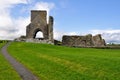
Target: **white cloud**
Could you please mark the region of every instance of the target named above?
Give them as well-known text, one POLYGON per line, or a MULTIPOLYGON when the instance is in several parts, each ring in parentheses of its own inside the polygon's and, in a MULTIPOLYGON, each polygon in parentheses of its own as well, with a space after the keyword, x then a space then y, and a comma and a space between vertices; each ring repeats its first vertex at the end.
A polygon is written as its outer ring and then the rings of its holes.
MULTIPOLYGON (((13 5, 22 4, 28 4, 30 0, 0 0, 0 6, 1 4, 0 11, 0 39, 13 39, 19 37, 21 35, 25 35, 26 33, 26 27, 30 22, 30 17, 25 17, 19 16, 19 17, 15 19, 16 18, 12 17, 10 13, 12 10, 11 8, 15 6, 13 5)), ((31 10, 33 9, 38 10, 47 10, 49 12, 54 6, 54 4, 52 3, 40 2, 35 4, 34 3, 34 8, 32 5, 32 8, 28 6, 26 9, 31 10)), ((30 16, 29 13, 28 15, 30 16)))
POLYGON ((0 25, 0 39, 13 39, 19 37, 21 35, 25 35, 26 29, 26 27, 25 27, 29 22, 29 18, 18 18, 18 20, 16 20, 12 19, 12 24, 10 25, 6 25, 1 27, 0 25), (13 24, 13 22, 14 22, 14 23, 13 24))
POLYGON ((27 3, 27 0, 0 0, 0 6, 1 4, 0 11, 0 39, 12 39, 16 37, 16 33, 14 33, 18 31, 17 28, 18 24, 14 21, 18 21, 17 20, 13 20, 15 19, 11 17, 10 13, 11 9, 14 5, 22 3, 25 4, 27 3))
POLYGON ((99 34, 104 33, 112 33, 110 34, 115 33, 120 33, 120 30, 114 30, 110 29, 112 30, 92 30, 90 31, 94 34, 98 34, 101 33, 99 34))
POLYGON ((62 40, 62 36, 64 35, 64 32, 56 30, 54 30, 54 39, 62 41, 60 40, 62 40))
POLYGON ((34 8, 32 9, 41 10, 47 10, 48 14, 49 12, 49 11, 53 9, 55 7, 54 3, 41 2, 37 2, 39 3, 36 3, 34 8))
POLYGON ((78 33, 76 32, 65 32, 57 30, 54 30, 54 39, 62 41, 62 36, 65 35, 78 35, 78 33))
POLYGON ((92 30, 90 31, 93 35, 98 34, 102 34, 102 36, 106 41, 108 43, 120 43, 120 30, 92 30))
POLYGON ((0 9, 6 8, 10 8, 11 7, 15 4, 21 4, 19 3, 27 4, 27 0, 0 0, 0 5, 1 5, 0 9))

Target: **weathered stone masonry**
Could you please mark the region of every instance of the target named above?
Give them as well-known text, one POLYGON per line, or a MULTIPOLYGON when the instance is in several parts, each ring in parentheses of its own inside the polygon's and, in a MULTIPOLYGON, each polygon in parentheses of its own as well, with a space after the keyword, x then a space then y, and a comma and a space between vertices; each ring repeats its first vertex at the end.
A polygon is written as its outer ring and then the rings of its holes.
MULTIPOLYGON (((26 36, 21 36, 21 37, 16 39, 16 41, 24 41, 28 42, 43 43, 54 44, 53 33, 53 24, 54 20, 52 16, 49 16, 49 20, 47 24, 47 13, 46 11, 32 10, 31 13, 31 22, 26 28, 26 36), (38 33, 40 30, 43 34, 43 38, 36 38, 37 31, 38 33)), ((89 34, 85 36, 81 36, 75 35, 77 36, 72 36, 64 35, 62 41, 62 45, 68 46, 81 47, 101 47, 106 45, 105 42, 104 38, 103 40, 100 34, 99 34, 95 36, 91 36, 93 35, 89 34)))
POLYGON ((99 34, 95 36, 93 36, 90 34, 89 34, 85 36, 72 36, 64 35, 62 39, 62 44, 66 46, 77 47, 101 47, 106 45, 104 39, 103 40, 100 34, 99 34))
MULTIPOLYGON (((37 40, 34 40, 38 31, 40 31, 44 34, 43 35, 45 41, 43 42, 48 41, 53 43, 54 42, 53 35, 53 22, 54 20, 52 16, 49 16, 49 23, 47 23, 47 12, 45 11, 32 10, 31 13, 31 23, 27 26, 26 33, 26 37, 27 41, 33 41, 33 42, 37 40)), ((38 39, 37 41, 39 42, 38 39)))

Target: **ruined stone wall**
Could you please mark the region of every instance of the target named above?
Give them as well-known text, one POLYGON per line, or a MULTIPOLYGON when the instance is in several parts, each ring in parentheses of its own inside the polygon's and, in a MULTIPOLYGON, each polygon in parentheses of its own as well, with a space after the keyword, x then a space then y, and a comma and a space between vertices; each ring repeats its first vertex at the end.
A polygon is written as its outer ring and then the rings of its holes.
POLYGON ((97 46, 98 47, 105 46, 105 42, 101 37, 101 35, 91 36, 93 35, 89 34, 85 36, 70 36, 64 35, 62 39, 62 44, 66 46, 70 46, 79 47, 92 47, 95 46, 93 47, 97 46))
POLYGON ((54 42, 53 35, 53 24, 54 20, 52 16, 49 16, 49 22, 48 27, 49 39, 50 40, 53 42, 54 42))
POLYGON ((43 33, 43 37, 46 39, 48 39, 48 34, 47 25, 46 16, 47 12, 45 11, 37 11, 33 10, 32 12, 31 10, 31 23, 27 26, 26 31, 26 37, 29 38, 35 38, 37 32, 40 31, 43 33))
POLYGON ((55 44, 49 40, 45 40, 35 39, 26 39, 25 43, 26 42, 30 42, 37 43, 42 43, 51 44, 55 44))
POLYGON ((36 10, 32 10, 31 13, 31 22, 33 22, 33 20, 39 15, 46 23, 47 19, 47 15, 46 17, 47 13, 47 12, 43 10, 44 11, 39 10, 41 11, 36 10))
POLYGON ((27 26, 26 31, 26 39, 33 39, 33 42, 36 36, 37 32, 41 31, 43 34, 43 36, 44 40, 48 40, 52 42, 54 42, 53 37, 53 21, 54 21, 52 16, 49 16, 49 21, 47 24, 47 11, 32 10, 31 13, 31 23, 27 26))
POLYGON ((101 46, 105 46, 106 44, 105 45, 105 40, 103 39, 102 38, 100 34, 96 34, 98 35, 93 36, 93 40, 94 46, 98 47, 101 46))

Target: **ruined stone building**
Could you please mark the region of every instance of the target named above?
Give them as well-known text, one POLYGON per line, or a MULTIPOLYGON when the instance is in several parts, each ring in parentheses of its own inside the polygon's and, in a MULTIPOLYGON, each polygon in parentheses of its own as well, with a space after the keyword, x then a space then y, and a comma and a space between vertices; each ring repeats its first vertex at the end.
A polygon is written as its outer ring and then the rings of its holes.
POLYGON ((95 36, 91 36, 93 35, 89 34, 85 36, 72 36, 64 35, 62 39, 62 44, 66 46, 77 47, 102 47, 106 45, 105 42, 104 38, 103 40, 100 34, 99 34, 95 36))
MULTIPOLYGON (((49 19, 47 23, 47 13, 46 11, 36 10, 32 10, 31 13, 31 20, 30 24, 26 27, 26 36, 22 36, 15 41, 19 41, 34 42, 41 43, 45 43, 54 44, 54 40, 56 43, 55 44, 61 43, 60 42, 56 40, 56 41, 53 38, 53 24, 54 20, 52 16, 49 16, 49 19), (43 33, 43 38, 36 38, 36 35, 39 31, 43 33)), ((103 39, 102 38, 100 34, 96 35, 97 36, 92 36, 90 33, 89 35, 83 36, 77 36, 79 35, 74 36, 70 36, 64 35, 62 39, 62 45, 68 46, 81 47, 100 47, 105 46, 105 40, 103 39)))
POLYGON ((26 41, 31 42, 42 42, 42 41, 47 43, 48 42, 53 43, 54 42, 53 35, 53 17, 51 16, 49 16, 49 20, 47 24, 47 13, 48 12, 44 11, 39 10, 41 11, 36 10, 32 10, 31 13, 31 23, 27 26, 26 31, 26 41), (43 34, 43 39, 41 40, 36 39, 36 35, 38 31, 39 32, 40 30, 43 34))

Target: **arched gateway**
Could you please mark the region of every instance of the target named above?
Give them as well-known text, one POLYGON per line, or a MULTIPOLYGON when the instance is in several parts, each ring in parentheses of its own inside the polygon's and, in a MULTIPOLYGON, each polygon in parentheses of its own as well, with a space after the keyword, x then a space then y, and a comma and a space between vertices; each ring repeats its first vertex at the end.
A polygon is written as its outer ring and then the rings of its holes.
POLYGON ((26 38, 29 39, 35 39, 35 37, 37 33, 37 32, 41 31, 43 34, 43 38, 44 40, 48 40, 52 42, 54 41, 53 38, 53 17, 51 16, 49 16, 49 20, 47 24, 47 12, 45 11, 32 10, 31 13, 31 23, 27 26, 26 33, 26 38))

